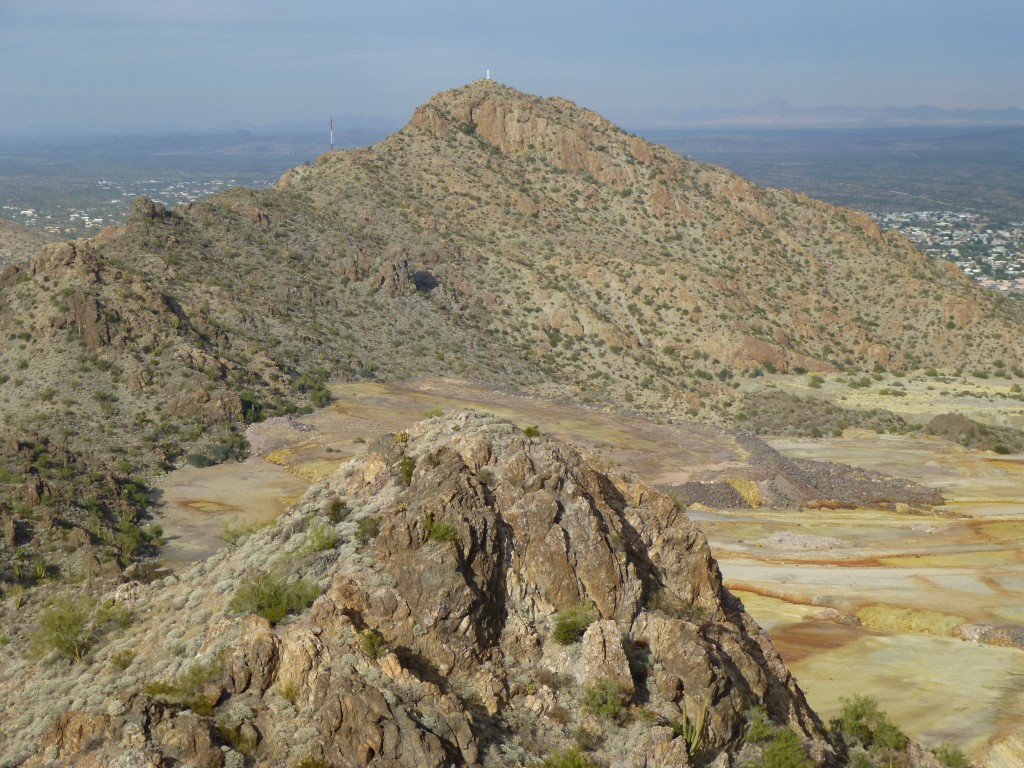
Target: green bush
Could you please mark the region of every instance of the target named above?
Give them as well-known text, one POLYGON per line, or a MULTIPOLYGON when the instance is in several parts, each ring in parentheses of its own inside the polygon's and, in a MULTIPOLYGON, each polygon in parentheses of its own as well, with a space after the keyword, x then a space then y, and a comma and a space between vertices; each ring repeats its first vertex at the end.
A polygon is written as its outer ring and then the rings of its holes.
POLYGON ((446 542, 451 541, 455 538, 455 531, 453 527, 447 523, 435 520, 432 514, 428 514, 424 519, 423 523, 428 541, 446 542))
POLYGON ((402 483, 406 486, 410 486, 416 463, 416 459, 410 456, 404 456, 400 462, 399 467, 399 473, 402 483))
POLYGON ((336 533, 327 523, 322 520, 315 520, 311 525, 307 534, 307 549, 314 552, 324 551, 329 550, 334 548, 338 538, 336 533))
POLYGON ((585 708, 595 714, 613 721, 618 721, 624 714, 625 690, 621 684, 611 679, 601 678, 584 689, 582 703, 585 708))
POLYGON ((187 707, 199 715, 207 717, 212 716, 216 702, 209 697, 203 695, 203 689, 207 684, 216 680, 224 673, 224 652, 219 652, 205 660, 195 662, 171 683, 160 681, 151 682, 144 689, 147 694, 160 701, 167 704, 187 707))
POLYGON ((760 768, 814 768, 815 764, 808 754, 806 749, 795 732, 787 728, 783 728, 778 730, 763 750, 760 768))
POLYGON ((952 744, 944 743, 934 750, 934 755, 945 768, 970 768, 971 764, 969 759, 959 748, 952 744))
POLYGON ((369 629, 361 633, 360 647, 364 655, 373 660, 377 660, 386 654, 388 650, 383 637, 377 630, 369 629))
POLYGON ((259 575, 242 583, 230 601, 228 608, 232 612, 242 614, 258 614, 272 623, 278 623, 287 616, 298 614, 306 610, 321 593, 319 586, 301 579, 290 583, 279 575, 267 573, 259 575))
POLYGON ((593 606, 589 603, 586 605, 568 609, 558 612, 555 616, 552 636, 555 641, 562 645, 569 645, 581 640, 588 627, 594 620, 593 606))
POLYGON ((328 520, 333 524, 338 524, 346 519, 350 511, 344 501, 338 497, 332 497, 326 504, 324 508, 324 513, 328 520))
POLYGON ((579 746, 575 746, 570 749, 565 751, 558 751, 546 758, 542 764, 543 768, 598 768, 598 764, 589 756, 581 752, 579 746))
POLYGON ((52 605, 41 611, 37 620, 37 627, 31 639, 32 648, 39 654, 54 651, 67 658, 80 662, 95 640, 92 622, 92 609, 88 604, 80 601, 64 600, 52 605))
POLYGON ((201 468, 211 467, 217 463, 210 457, 201 453, 191 453, 186 456, 187 462, 194 467, 201 468))
POLYGON ((539 427, 536 425, 532 425, 526 427, 523 431, 524 436, 528 438, 532 438, 540 436, 541 433, 539 427))
POLYGON ((883 749, 901 751, 907 747, 908 738, 891 720, 888 715, 880 710, 876 700, 867 696, 856 695, 851 698, 842 698, 843 705, 840 715, 831 722, 832 731, 839 734, 847 744, 859 744, 872 752, 883 749))
POLYGON ((777 726, 771 721, 766 710, 760 706, 754 706, 749 709, 746 714, 748 725, 747 731, 744 737, 744 742, 757 744, 767 741, 773 737, 777 730, 777 726))

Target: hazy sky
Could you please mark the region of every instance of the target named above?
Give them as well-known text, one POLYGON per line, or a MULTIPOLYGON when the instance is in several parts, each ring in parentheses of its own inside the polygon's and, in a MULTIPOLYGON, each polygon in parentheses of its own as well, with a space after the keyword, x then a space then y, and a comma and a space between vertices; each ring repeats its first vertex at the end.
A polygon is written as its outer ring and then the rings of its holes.
POLYGON ((145 125, 173 122, 205 128, 235 119, 255 123, 318 119, 331 113, 406 119, 430 94, 482 77, 489 67, 494 78, 532 94, 560 95, 610 116, 648 107, 741 107, 778 96, 800 107, 827 105, 981 107, 1024 106, 1024 4, 1019 0, 773 0, 618 0, 477 0, 163 0, 0 0, 0 130, 17 130, 41 123, 145 125))

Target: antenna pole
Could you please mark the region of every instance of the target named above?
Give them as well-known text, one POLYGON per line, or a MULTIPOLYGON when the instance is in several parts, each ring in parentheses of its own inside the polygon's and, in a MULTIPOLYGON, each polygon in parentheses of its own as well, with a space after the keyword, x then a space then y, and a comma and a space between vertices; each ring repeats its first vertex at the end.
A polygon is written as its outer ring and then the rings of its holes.
POLYGON ((333 115, 330 118, 330 150, 333 151, 333 115))

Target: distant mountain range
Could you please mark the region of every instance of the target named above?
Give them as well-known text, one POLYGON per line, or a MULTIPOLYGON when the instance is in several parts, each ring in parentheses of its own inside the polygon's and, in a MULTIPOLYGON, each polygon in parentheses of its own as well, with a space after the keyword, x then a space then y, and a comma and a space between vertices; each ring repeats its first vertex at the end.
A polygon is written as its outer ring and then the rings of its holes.
MULTIPOLYGON (((608 116, 622 126, 634 131, 686 128, 866 128, 912 126, 1024 126, 1024 109, 1013 107, 998 109, 951 109, 929 106, 862 107, 839 105, 798 107, 776 97, 749 107, 718 108, 657 106, 643 109, 606 109, 608 116)), ((199 127, 178 122, 129 126, 98 122, 76 123, 71 133, 74 137, 216 137, 244 132, 258 138, 288 136, 327 137, 329 129, 329 116, 316 119, 294 120, 263 124, 234 120, 213 126, 199 127)), ((343 114, 333 117, 335 134, 370 134, 381 138, 402 127, 404 120, 386 117, 343 114)), ((66 140, 69 135, 68 126, 37 125, 25 130, 0 133, 6 139, 66 140)))
POLYGON ((858 128, 912 126, 1009 126, 1024 125, 1024 110, 1015 107, 996 110, 974 109, 949 109, 927 106, 901 107, 860 107, 846 106, 796 107, 779 98, 773 98, 752 107, 710 109, 657 107, 648 109, 611 112, 619 123, 632 129, 671 128, 858 128))

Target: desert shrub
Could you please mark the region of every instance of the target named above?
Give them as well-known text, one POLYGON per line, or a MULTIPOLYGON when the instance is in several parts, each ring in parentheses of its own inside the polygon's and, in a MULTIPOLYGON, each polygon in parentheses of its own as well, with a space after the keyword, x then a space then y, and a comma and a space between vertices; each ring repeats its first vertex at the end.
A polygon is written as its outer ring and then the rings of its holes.
POLYGON ((241 542, 257 531, 273 524, 273 521, 248 523, 239 523, 236 521, 228 521, 224 523, 220 538, 230 544, 236 544, 241 542))
POLYGON ((907 747, 908 738, 891 720, 887 714, 879 709, 877 701, 871 697, 856 695, 851 698, 842 698, 843 706, 839 716, 831 721, 831 728, 848 744, 859 744, 872 752, 882 749, 901 751, 907 747))
POLYGON ((328 520, 333 524, 338 524, 346 519, 350 511, 344 501, 338 497, 332 497, 326 504, 324 508, 324 513, 328 520))
POLYGON ((444 412, 443 408, 437 407, 433 407, 423 412, 423 418, 432 418, 442 416, 444 412))
POLYGON ((360 648, 364 655, 373 660, 379 659, 386 654, 388 650, 383 637, 377 630, 369 629, 361 633, 360 648))
POLYGON ((334 548, 338 538, 336 532, 322 520, 316 520, 310 527, 308 531, 306 545, 309 550, 315 552, 329 550, 334 548))
POLYGON ((814 768, 815 763, 810 757, 805 747, 796 733, 787 728, 780 728, 764 747, 760 764, 760 768, 814 768))
POLYGON ((117 669, 124 671, 130 666, 135 657, 135 652, 130 649, 121 649, 112 655, 110 659, 112 665, 117 669))
POLYGON ((381 522, 378 516, 373 515, 360 518, 356 522, 356 528, 355 537, 359 544, 364 545, 377 536, 380 529, 381 522))
POLYGON ((211 716, 216 703, 216 698, 204 694, 203 689, 207 684, 216 680, 224 673, 224 653, 220 652, 203 661, 195 662, 190 666, 172 682, 156 681, 149 683, 144 689, 147 694, 160 701, 167 704, 187 707, 201 716, 211 716))
POLYGON ((424 528, 428 541, 446 542, 451 541, 455 538, 455 530, 451 525, 442 521, 438 521, 434 519, 433 514, 428 514, 424 519, 424 528))
POLYGON ((37 620, 37 627, 31 638, 32 647, 39 655, 54 650, 62 656, 80 662, 95 640, 92 623, 92 611, 88 604, 80 601, 62 600, 42 610, 37 620))
POLYGON ((203 468, 213 466, 216 462, 210 457, 202 453, 191 453, 186 456, 186 460, 192 467, 203 468))
POLYGON ((971 764, 969 759, 959 748, 952 744, 944 743, 934 750, 934 755, 945 768, 970 768, 971 764))
POLYGON ((589 604, 557 612, 555 616, 552 636, 555 641, 562 645, 569 645, 579 641, 585 633, 587 628, 594 620, 593 605, 589 604))
POLYGON ((749 743, 760 743, 770 740, 775 733, 777 728, 770 719, 766 710, 762 707, 758 706, 753 706, 746 713, 748 724, 747 730, 744 736, 744 742, 749 743))
POLYGON ((584 708, 600 716, 613 721, 618 721, 624 713, 625 689, 619 682, 606 678, 601 678, 584 689, 582 701, 584 708))
POLYGON ((570 749, 563 751, 558 751, 547 757, 542 764, 543 768, 598 768, 598 764, 589 756, 581 752, 579 746, 575 746, 570 749))
POLYGON ((416 463, 416 459, 410 456, 404 456, 400 462, 399 467, 399 473, 402 483, 406 486, 410 486, 416 463))
POLYGON ((487 487, 492 487, 496 481, 494 470, 488 467, 483 467, 477 473, 477 478, 481 484, 487 487))
POLYGON ((605 734, 598 730, 592 730, 584 727, 580 727, 575 731, 573 736, 577 746, 584 751, 593 751, 599 748, 604 742, 605 738, 605 734))
POLYGON ((289 583, 279 575, 266 573, 244 581, 236 591, 227 608, 232 612, 242 614, 258 614, 272 623, 278 623, 289 615, 294 615, 305 611, 320 594, 320 587, 302 579, 289 583))
POLYGON ((524 436, 528 438, 532 438, 540 436, 541 433, 539 427, 536 425, 532 425, 526 427, 523 431, 524 436))

